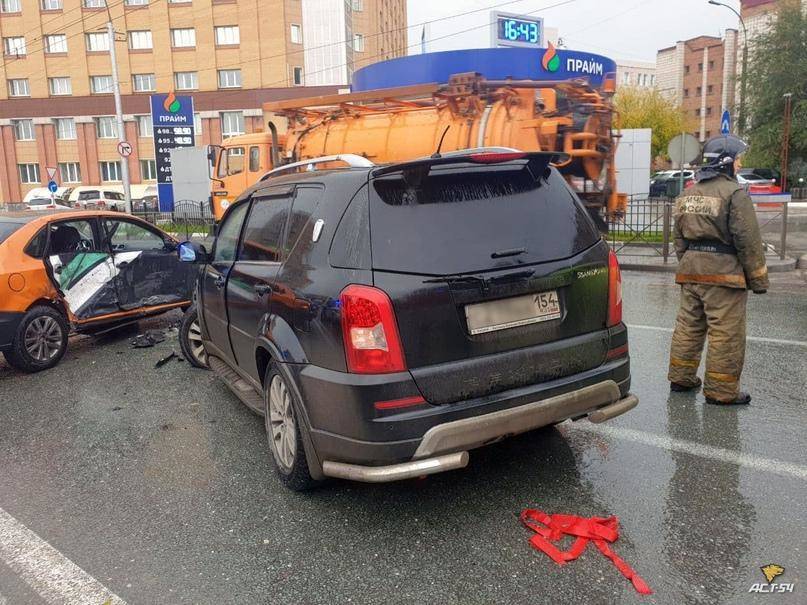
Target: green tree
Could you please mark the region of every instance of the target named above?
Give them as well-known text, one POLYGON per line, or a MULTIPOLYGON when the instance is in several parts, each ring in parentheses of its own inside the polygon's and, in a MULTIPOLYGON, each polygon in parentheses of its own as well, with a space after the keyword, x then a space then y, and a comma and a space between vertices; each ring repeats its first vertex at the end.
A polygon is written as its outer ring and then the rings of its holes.
POLYGON ((652 128, 651 150, 653 159, 667 156, 667 147, 671 139, 678 134, 691 131, 691 125, 686 118, 684 112, 680 106, 665 97, 655 89, 651 89, 632 87, 623 87, 618 90, 614 100, 615 106, 618 113, 618 123, 620 128, 628 129, 639 128, 652 128))
POLYGON ((792 120, 790 140, 790 157, 794 168, 803 164, 807 156, 807 12, 801 7, 799 2, 790 0, 781 2, 778 16, 770 29, 751 40, 749 47, 748 89, 749 123, 747 134, 750 149, 744 163, 749 166, 775 168, 780 166, 784 112, 784 93, 792 93, 792 120))

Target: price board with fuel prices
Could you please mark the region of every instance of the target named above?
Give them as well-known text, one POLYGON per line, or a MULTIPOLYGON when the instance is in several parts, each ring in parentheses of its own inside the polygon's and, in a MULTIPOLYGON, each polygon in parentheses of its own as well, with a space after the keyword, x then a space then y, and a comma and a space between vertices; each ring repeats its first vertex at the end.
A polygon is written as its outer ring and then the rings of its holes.
POLYGON ((174 204, 170 150, 179 147, 193 147, 195 143, 195 137, 193 103, 192 96, 178 96, 173 93, 150 96, 157 177, 157 181, 160 211, 169 212, 173 210, 174 204))

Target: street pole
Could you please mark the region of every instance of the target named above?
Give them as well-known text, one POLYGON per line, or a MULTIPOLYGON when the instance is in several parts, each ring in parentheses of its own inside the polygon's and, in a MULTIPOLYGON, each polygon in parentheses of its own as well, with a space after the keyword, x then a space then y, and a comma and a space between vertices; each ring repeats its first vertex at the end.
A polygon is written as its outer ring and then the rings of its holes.
MULTIPOLYGON (((111 17, 107 24, 107 30, 109 38, 111 66, 113 85, 113 90, 116 114, 116 119, 118 135, 118 140, 122 143, 126 141, 122 111, 122 107, 115 45, 115 33, 111 17)), ((126 212, 132 214, 132 207, 130 181, 128 166, 128 158, 121 155, 120 161, 123 183, 124 196, 126 212)))
POLYGON ((746 26, 741 14, 731 6, 715 0, 708 0, 709 4, 717 6, 722 6, 732 11, 739 19, 743 32, 742 74, 741 81, 741 94, 739 110, 738 127, 740 134, 745 134, 745 120, 746 90, 748 59, 748 38, 746 26))
POLYGON ((792 107, 792 93, 787 93, 783 95, 785 100, 785 105, 783 123, 782 148, 781 155, 781 185, 782 193, 787 192, 787 183, 789 159, 789 143, 791 123, 792 107))

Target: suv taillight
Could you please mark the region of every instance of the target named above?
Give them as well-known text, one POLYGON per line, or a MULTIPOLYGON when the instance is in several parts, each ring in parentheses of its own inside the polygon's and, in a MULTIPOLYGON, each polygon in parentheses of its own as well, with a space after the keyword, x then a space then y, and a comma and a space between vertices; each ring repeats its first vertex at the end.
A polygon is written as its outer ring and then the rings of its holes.
POLYGON ((391 302, 386 293, 374 287, 358 285, 348 285, 340 295, 343 337, 348 369, 352 373, 369 374, 399 372, 406 369, 401 342, 391 302))
POLYGON ((609 278, 607 320, 607 326, 610 327, 617 325, 622 321, 622 283, 621 274, 616 254, 612 249, 609 253, 609 260, 608 264, 609 278))

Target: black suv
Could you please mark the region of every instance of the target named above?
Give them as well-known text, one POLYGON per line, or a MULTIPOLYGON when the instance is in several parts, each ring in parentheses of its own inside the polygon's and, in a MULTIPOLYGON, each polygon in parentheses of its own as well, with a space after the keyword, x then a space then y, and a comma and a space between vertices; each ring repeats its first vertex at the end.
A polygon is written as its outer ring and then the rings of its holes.
POLYGON ((470 449, 571 418, 601 422, 634 408, 638 399, 628 392, 630 383, 627 331, 621 320, 621 280, 617 261, 573 191, 550 163, 552 154, 469 152, 390 165, 355 167, 269 175, 243 193, 224 215, 211 253, 190 241, 179 246, 182 260, 206 263, 197 287, 198 320, 207 361, 246 405, 264 416, 268 441, 280 478, 290 489, 306 489, 327 476, 366 481, 389 481, 465 467, 470 449))

